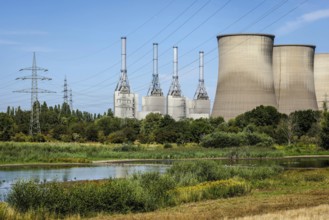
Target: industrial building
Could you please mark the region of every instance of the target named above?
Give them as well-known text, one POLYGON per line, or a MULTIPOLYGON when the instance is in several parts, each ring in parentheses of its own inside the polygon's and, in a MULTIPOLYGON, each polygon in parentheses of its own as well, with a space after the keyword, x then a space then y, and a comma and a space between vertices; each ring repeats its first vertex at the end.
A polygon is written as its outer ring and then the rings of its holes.
POLYGON ((324 103, 326 103, 328 108, 329 85, 329 53, 318 53, 320 54, 315 54, 314 63, 314 75, 315 89, 317 101, 318 106, 319 110, 323 110, 324 103))
POLYGON ((274 35, 264 34, 254 34, 237 34, 221 35, 217 36, 219 56, 218 78, 217 87, 212 114, 213 117, 222 116, 226 120, 233 118, 260 105, 264 105, 277 107, 274 90, 274 86, 272 64, 272 58, 274 35))
POLYGON ((162 90, 160 86, 158 68, 158 44, 154 42, 153 47, 153 68, 152 81, 150 87, 148 91, 147 96, 143 97, 142 98, 142 110, 139 114, 139 119, 142 119, 146 117, 146 115, 152 112, 155 113, 166 114, 166 98, 163 94, 162 90))
POLYGON ((180 120, 181 119, 186 118, 186 99, 182 94, 179 82, 178 73, 178 47, 173 47, 174 54, 173 69, 172 83, 168 92, 167 99, 167 114, 169 115, 176 120, 180 120))
POLYGON ((136 118, 138 113, 138 95, 130 91, 130 88, 127 74, 126 61, 126 37, 122 37, 121 40, 122 45, 121 50, 121 73, 120 78, 115 90, 114 95, 114 116, 121 118, 136 118))
MULTIPOLYGON (((217 88, 211 117, 222 116, 226 121, 255 108, 260 105, 276 107, 280 113, 289 114, 297 110, 322 109, 323 103, 328 101, 329 89, 329 54, 320 54, 314 55, 315 45, 273 45, 275 36, 270 34, 250 33, 230 34, 217 36, 219 60, 217 88)), ((138 113, 138 95, 131 92, 128 80, 126 64, 126 38, 122 37, 122 48, 121 75, 114 94, 114 116, 122 118, 133 118, 144 119, 148 113, 159 113, 163 115, 167 114, 176 120, 187 118, 210 118, 210 100, 204 84, 204 51, 199 51, 199 83, 193 99, 189 100, 182 95, 178 74, 178 47, 173 47, 173 70, 172 81, 166 98, 160 86, 158 68, 158 43, 153 43, 153 66, 152 81, 146 97, 142 97, 142 109, 138 113)))
POLYGON ((275 91, 278 107, 278 111, 289 115, 291 113, 298 110, 305 110, 309 109, 316 110, 318 109, 316 99, 314 80, 314 74, 313 70, 314 64, 314 56, 315 46, 311 45, 275 45, 273 51, 273 67, 275 91))
POLYGON ((195 119, 200 118, 209 118, 210 114, 210 102, 209 98, 204 82, 204 52, 200 50, 199 55, 199 83, 196 91, 193 100, 188 100, 187 103, 187 117, 195 119))

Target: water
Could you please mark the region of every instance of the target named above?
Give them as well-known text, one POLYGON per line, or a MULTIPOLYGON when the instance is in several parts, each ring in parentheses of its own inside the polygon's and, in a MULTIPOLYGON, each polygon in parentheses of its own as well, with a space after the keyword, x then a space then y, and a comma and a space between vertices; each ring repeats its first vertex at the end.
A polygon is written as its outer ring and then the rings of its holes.
MULTIPOLYGON (((156 161, 146 161, 147 164, 141 164, 141 161, 136 164, 128 163, 130 164, 114 164, 91 166, 32 166, 4 167, 0 167, 0 201, 4 200, 6 195, 10 189, 13 183, 19 180, 24 180, 48 181, 57 181, 64 182, 68 181, 91 180, 95 180, 111 178, 124 178, 138 172, 144 173, 145 172, 155 172, 164 173, 173 161, 167 160, 162 160, 156 161)), ((318 168, 329 167, 329 158, 301 158, 295 159, 278 159, 256 160, 218 160, 218 162, 224 165, 258 166, 280 165, 287 169, 306 168, 318 168)))
POLYGON ((0 201, 4 200, 6 195, 10 189, 13 183, 19 180, 33 180, 45 182, 54 181, 64 182, 68 181, 91 180, 95 180, 113 178, 124 178, 135 173, 142 172, 155 172, 164 173, 168 167, 168 165, 149 164, 130 165, 128 164, 112 164, 110 165, 88 166, 78 166, 73 167, 63 166, 30 166, 8 167, 0 167, 0 201))

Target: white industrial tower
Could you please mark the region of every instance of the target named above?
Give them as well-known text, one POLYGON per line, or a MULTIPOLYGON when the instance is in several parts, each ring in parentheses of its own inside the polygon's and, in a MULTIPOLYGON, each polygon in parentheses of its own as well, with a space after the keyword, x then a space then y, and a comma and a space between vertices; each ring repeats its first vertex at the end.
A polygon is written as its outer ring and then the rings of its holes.
POLYGON ((158 69, 158 45, 157 43, 153 43, 153 67, 152 82, 150 87, 148 91, 148 96, 163 96, 163 93, 161 87, 160 87, 158 69))
POLYGON ((194 99, 201 100, 208 100, 209 98, 209 97, 206 90, 204 83, 204 53, 205 52, 201 51, 199 53, 199 83, 196 91, 194 97, 194 99))
POLYGON ((178 77, 178 47, 173 47, 174 51, 173 72, 172 82, 168 93, 168 96, 179 97, 181 97, 181 91, 179 82, 178 77))
POLYGON ((174 51, 173 72, 173 76, 171 85, 168 93, 167 100, 167 114, 174 118, 175 120, 179 120, 185 118, 186 118, 186 99, 182 95, 178 78, 178 47, 173 47, 174 51))
POLYGON ((209 118, 210 114, 210 101, 204 83, 204 52, 200 50, 199 55, 199 81, 197 89, 194 96, 194 100, 188 101, 188 117, 191 118, 197 119, 198 118, 209 118))
POLYGON ((22 71, 27 70, 32 71, 32 75, 21 77, 16 78, 16 80, 31 80, 32 86, 31 84, 31 89, 26 89, 14 91, 14 92, 23 93, 31 93, 31 112, 30 117, 29 134, 32 136, 41 132, 39 117, 40 111, 38 97, 38 93, 55 93, 55 92, 38 88, 38 80, 51 80, 51 78, 38 75, 38 71, 42 71, 44 72, 48 71, 47 69, 39 67, 36 64, 36 60, 35 51, 33 54, 33 62, 32 67, 24 68, 19 70, 22 71))
POLYGON ((138 95, 130 92, 130 88, 127 74, 126 61, 126 37, 122 37, 121 39, 122 45, 121 52, 121 72, 120 79, 116 87, 114 95, 114 114, 116 117, 125 118, 136 118, 137 114, 138 102, 138 95))
POLYGON ((161 89, 159 81, 158 66, 158 45, 157 43, 153 43, 153 66, 152 81, 147 95, 148 96, 142 97, 142 110, 139 114, 139 119, 141 119, 145 118, 147 114, 152 113, 150 112, 155 113, 166 114, 166 99, 163 95, 162 89, 161 89))

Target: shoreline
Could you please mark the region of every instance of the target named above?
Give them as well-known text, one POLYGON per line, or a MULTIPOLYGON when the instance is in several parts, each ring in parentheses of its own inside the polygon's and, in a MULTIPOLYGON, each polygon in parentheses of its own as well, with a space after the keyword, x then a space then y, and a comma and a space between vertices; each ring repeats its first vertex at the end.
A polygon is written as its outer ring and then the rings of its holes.
POLYGON ((24 163, 4 164, 0 164, 0 168, 5 167, 12 167, 35 166, 89 166, 94 166, 108 164, 132 163, 136 163, 141 162, 141 163, 148 162, 166 162, 170 163, 176 161, 182 161, 205 160, 230 160, 234 161, 241 160, 277 160, 296 159, 300 159, 323 158, 329 158, 329 155, 300 155, 296 156, 292 156, 274 157, 242 158, 234 158, 236 157, 231 158, 227 157, 205 158, 193 158, 171 159, 119 159, 101 160, 97 160, 93 161, 90 163, 43 163, 45 162, 40 163, 34 162, 36 163, 24 163))

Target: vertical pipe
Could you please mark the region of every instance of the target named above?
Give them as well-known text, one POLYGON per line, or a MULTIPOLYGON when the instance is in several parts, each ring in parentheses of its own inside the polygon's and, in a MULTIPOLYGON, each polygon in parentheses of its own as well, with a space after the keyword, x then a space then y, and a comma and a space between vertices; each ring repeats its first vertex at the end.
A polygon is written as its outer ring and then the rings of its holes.
POLYGON ((158 45, 157 43, 153 43, 153 75, 158 75, 158 45))
POLYGON ((126 37, 121 37, 122 46, 121 50, 122 52, 121 56, 122 54, 121 63, 121 71, 125 73, 126 71, 127 73, 126 66, 126 37))
POLYGON ((199 53, 199 82, 204 82, 204 53, 205 52, 201 51, 199 53))
POLYGON ((173 46, 174 52, 174 77, 177 78, 178 78, 178 48, 176 45, 174 48, 173 46))

